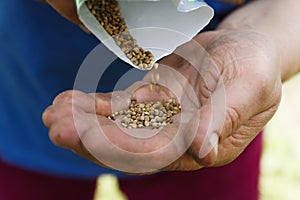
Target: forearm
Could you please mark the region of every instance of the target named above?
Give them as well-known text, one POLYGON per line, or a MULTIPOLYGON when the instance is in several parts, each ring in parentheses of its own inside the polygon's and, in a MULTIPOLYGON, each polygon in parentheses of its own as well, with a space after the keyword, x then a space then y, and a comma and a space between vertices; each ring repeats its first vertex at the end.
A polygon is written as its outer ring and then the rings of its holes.
POLYGON ((280 0, 257 0, 243 7, 230 15, 222 22, 218 28, 219 30, 224 29, 251 30, 266 35, 269 39, 273 40, 281 56, 281 78, 283 82, 295 74, 300 71, 300 20, 300 4, 299 0, 288 0, 284 1, 280 0))

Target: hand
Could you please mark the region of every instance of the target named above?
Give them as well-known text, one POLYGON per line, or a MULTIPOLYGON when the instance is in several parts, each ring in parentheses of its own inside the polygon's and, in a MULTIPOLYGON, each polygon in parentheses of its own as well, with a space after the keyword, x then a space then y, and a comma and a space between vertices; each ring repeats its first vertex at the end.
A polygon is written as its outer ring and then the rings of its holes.
MULTIPOLYGON (((192 57, 188 60, 194 61, 195 71, 187 72, 183 66, 178 68, 186 76, 191 78, 190 82, 194 83, 194 88, 198 87, 200 104, 202 105, 198 112, 200 117, 197 134, 189 150, 189 152, 200 165, 207 166, 222 166, 234 160, 247 146, 263 128, 273 115, 279 106, 281 95, 281 84, 280 57, 275 46, 265 35, 251 31, 223 30, 208 32, 199 35, 194 39, 204 47, 208 55, 201 50, 195 51, 195 48, 182 48, 178 49, 179 54, 184 57, 192 57), (201 76, 196 76, 197 72, 201 76)), ((165 60, 170 63, 173 59, 170 57, 165 60)))
MULTIPOLYGON (((76 91, 66 92, 58 96, 52 105, 45 111, 43 118, 46 126, 50 127, 50 137, 54 143, 60 146, 72 149, 77 153, 96 162, 101 165, 132 173, 141 173, 154 172, 158 170, 194 170, 206 166, 219 166, 231 162, 243 151, 274 114, 279 104, 281 93, 281 83, 277 55, 267 40, 259 34, 252 32, 239 32, 215 31, 200 34, 194 40, 178 48, 174 53, 163 60, 159 68, 160 84, 165 85, 169 90, 165 89, 158 94, 149 91, 148 86, 144 86, 124 92, 117 92, 110 94, 86 94, 76 91), (175 119, 175 123, 166 127, 153 137, 144 139, 127 135, 116 124, 105 117, 111 113, 113 104, 115 111, 124 108, 128 105, 131 94, 140 101, 163 99, 174 95, 180 100, 183 110, 182 114, 175 119), (110 102, 123 102, 119 99, 126 100, 124 104, 110 102), (135 153, 144 153, 137 157, 135 153), (127 151, 119 151, 119 147, 127 151), (168 148, 162 148, 169 144, 168 148), (108 142, 105 137, 109 138, 108 142)), ((151 79, 150 73, 144 80, 151 79)))
POLYGON ((128 173, 137 173, 142 174, 149 173, 153 173, 159 170, 190 170, 199 169, 200 167, 186 151, 188 147, 184 142, 183 135, 186 123, 180 123, 180 117, 185 117, 186 119, 192 115, 188 111, 184 111, 174 119, 174 123, 160 130, 150 130, 148 129, 136 130, 127 129, 120 127, 119 123, 108 119, 107 116, 116 110, 121 110, 129 107, 130 99, 135 98, 138 102, 166 100, 174 96, 170 91, 163 87, 153 86, 153 90, 149 90, 149 84, 141 82, 135 84, 124 92, 119 91, 109 94, 87 94, 77 91, 66 91, 56 97, 53 103, 44 113, 43 118, 46 126, 50 128, 49 134, 51 139, 56 145, 70 149, 80 155, 108 168, 113 168, 128 173))

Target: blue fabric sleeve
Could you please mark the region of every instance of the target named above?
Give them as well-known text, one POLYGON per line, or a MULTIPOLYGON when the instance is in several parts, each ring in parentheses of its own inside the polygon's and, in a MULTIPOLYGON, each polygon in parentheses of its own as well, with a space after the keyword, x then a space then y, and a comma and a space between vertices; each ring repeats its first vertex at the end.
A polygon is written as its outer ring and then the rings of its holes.
MULTIPOLYGON (((0 51, 0 138, 0 155, 3 160, 12 164, 28 169, 51 174, 87 178, 96 176, 102 173, 115 173, 122 176, 122 173, 117 172, 100 167, 87 160, 80 157, 67 150, 57 147, 49 140, 47 128, 43 124, 41 118, 43 110, 50 104, 55 96, 65 90, 72 89, 77 71, 85 57, 99 42, 91 35, 87 35, 75 25, 67 21, 47 5, 31 0, 27 1, 21 0, 10 0, 0 2, 0 38, 1 42, 0 51)), ((105 92, 111 91, 115 83, 121 75, 132 68, 119 60, 114 63, 106 72, 101 81, 101 85, 97 90, 105 92)), ((206 1, 215 8, 220 17, 224 16, 237 6, 226 4, 220 4, 215 1, 206 1)), ((216 25, 212 23, 211 28, 216 25)))

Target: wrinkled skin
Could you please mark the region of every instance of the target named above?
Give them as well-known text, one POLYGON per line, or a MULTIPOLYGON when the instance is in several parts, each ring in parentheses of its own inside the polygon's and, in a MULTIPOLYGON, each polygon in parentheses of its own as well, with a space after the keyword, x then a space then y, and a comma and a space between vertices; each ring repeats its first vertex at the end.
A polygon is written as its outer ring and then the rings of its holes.
MULTIPOLYGON (((77 91, 66 91, 56 97, 52 105, 47 108, 43 115, 43 120, 46 126, 50 128, 49 134, 51 139, 56 145, 73 150, 74 152, 103 166, 112 168, 129 173, 145 174, 163 170, 194 170, 208 166, 221 166, 231 162, 241 153, 263 128, 277 110, 281 95, 280 63, 278 53, 272 44, 264 35, 248 31, 218 30, 199 34, 192 41, 179 47, 172 55, 165 57, 159 65, 160 83, 166 87, 159 92, 155 89, 151 92, 146 84, 137 83, 127 90, 115 92, 111 94, 87 94, 77 91), (117 123, 106 118, 112 111, 124 108, 129 105, 129 99, 133 97, 140 101, 160 100, 169 98, 174 95, 182 104, 182 113, 174 119, 174 123, 162 129, 152 137, 145 138, 133 137, 126 133, 118 127, 117 123)), ((146 83, 151 77, 151 71, 145 78, 146 83)))

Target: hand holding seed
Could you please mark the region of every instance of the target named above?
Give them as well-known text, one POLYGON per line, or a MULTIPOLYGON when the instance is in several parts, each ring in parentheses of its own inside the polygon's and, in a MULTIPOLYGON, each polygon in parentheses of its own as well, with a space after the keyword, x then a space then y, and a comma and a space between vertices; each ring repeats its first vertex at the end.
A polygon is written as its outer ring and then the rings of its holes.
MULTIPOLYGON (((205 166, 218 166, 227 164, 236 158, 248 145, 274 114, 279 104, 281 91, 280 71, 278 66, 277 53, 265 37, 257 33, 234 31, 214 31, 200 34, 192 41, 180 47, 171 55, 162 60, 158 69, 160 89, 156 90, 158 84, 153 84, 152 89, 148 89, 152 79, 151 73, 145 77, 146 85, 135 84, 126 91, 109 94, 85 94, 78 91, 64 92, 56 98, 53 104, 44 112, 43 119, 46 126, 50 128, 49 135, 53 142, 59 146, 71 149, 77 153, 101 165, 130 173, 151 173, 161 170, 195 170, 205 166), (157 129, 129 129, 108 118, 114 112, 128 109, 133 98, 140 108, 144 107, 139 103, 146 102, 165 101, 174 97, 181 106, 181 112, 172 118, 173 123, 157 129)), ((146 121, 142 119, 144 126, 146 121)))
POLYGON ((141 83, 137 83, 125 92, 116 92, 109 94, 87 94, 77 91, 68 91, 61 94, 55 99, 53 105, 46 110, 43 116, 46 126, 50 128, 49 134, 52 141, 59 146, 71 149, 78 154, 83 156, 103 166, 115 169, 129 173, 140 173, 138 174, 152 173, 163 169, 168 170, 193 170, 201 168, 186 152, 187 148, 183 138, 184 136, 185 124, 180 124, 180 118, 181 114, 187 118, 191 116, 184 113, 178 114, 178 116, 173 118, 166 116, 166 119, 172 120, 172 124, 167 125, 170 121, 163 122, 163 113, 160 120, 159 118, 162 110, 167 109, 166 114, 174 115, 174 112, 179 112, 178 104, 171 92, 166 89, 159 91, 149 91, 148 84, 141 83), (115 120, 108 119, 112 112, 132 108, 130 114, 130 119, 137 119, 139 111, 136 106, 130 106, 130 104, 145 108, 149 105, 149 114, 140 112, 139 118, 144 116, 144 120, 128 121, 126 125, 122 125, 124 120, 119 123, 117 118, 122 116, 115 116, 115 120), (156 117, 149 117, 152 110, 156 117), (141 125, 138 121, 142 123, 144 127, 139 128, 135 127, 141 125), (149 103, 140 103, 143 102, 153 102, 151 107, 149 103), (165 102, 165 107, 159 102, 165 102), (133 94, 129 93, 134 90, 133 94), (148 115, 149 120, 146 119, 148 115))

